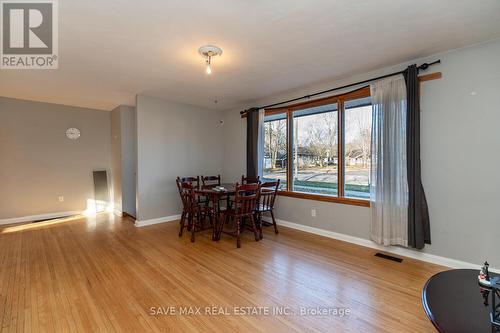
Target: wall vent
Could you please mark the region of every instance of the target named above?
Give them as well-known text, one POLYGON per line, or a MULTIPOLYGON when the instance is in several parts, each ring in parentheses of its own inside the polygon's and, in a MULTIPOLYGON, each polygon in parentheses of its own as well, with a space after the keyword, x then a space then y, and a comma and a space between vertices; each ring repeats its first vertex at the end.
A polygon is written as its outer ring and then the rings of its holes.
POLYGON ((403 259, 392 256, 378 252, 374 255, 377 257, 382 258, 388 260, 394 261, 400 263, 404 260, 403 259))

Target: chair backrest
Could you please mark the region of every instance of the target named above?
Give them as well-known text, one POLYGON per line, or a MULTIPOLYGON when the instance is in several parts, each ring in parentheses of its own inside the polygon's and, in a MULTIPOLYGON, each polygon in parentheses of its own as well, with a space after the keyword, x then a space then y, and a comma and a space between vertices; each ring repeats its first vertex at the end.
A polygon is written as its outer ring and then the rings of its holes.
POLYGON ((188 176, 186 177, 178 177, 182 183, 186 183, 185 182, 189 183, 194 184, 195 187, 198 188, 200 184, 200 176, 188 176))
POLYGON ((218 186, 222 185, 221 184, 221 176, 219 175, 215 176, 203 176, 201 177, 202 183, 203 188, 208 188, 218 186))
POLYGON ((178 177, 177 182, 177 184, 181 198, 184 208, 185 209, 189 210, 195 201, 196 200, 196 196, 194 190, 195 188, 192 183, 188 182, 182 182, 178 177))
POLYGON ((260 199, 260 204, 261 204, 268 207, 268 208, 273 209, 275 200, 280 183, 280 182, 279 178, 277 181, 269 182, 265 182, 261 184, 260 199))
POLYGON ((181 193, 181 185, 183 181, 182 180, 180 177, 176 177, 176 183, 179 193, 181 193))
POLYGON ((260 184, 244 184, 240 185, 236 182, 235 191, 235 196, 234 200, 236 213, 238 215, 246 215, 250 216, 253 212, 257 205, 259 199, 260 193, 260 184))
POLYGON ((188 208, 187 207, 184 196, 183 195, 182 185, 182 181, 180 177, 177 177, 176 179, 176 183, 178 190, 183 206, 184 209, 188 208))
POLYGON ((260 182, 260 178, 259 176, 253 177, 246 177, 243 175, 242 174, 241 180, 241 184, 256 184, 260 182))

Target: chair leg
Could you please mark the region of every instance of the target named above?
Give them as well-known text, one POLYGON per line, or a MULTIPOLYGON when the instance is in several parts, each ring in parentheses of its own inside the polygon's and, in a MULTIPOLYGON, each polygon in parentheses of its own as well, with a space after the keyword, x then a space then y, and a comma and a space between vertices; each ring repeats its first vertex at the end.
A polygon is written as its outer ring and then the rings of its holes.
POLYGON ((213 229, 214 225, 214 216, 212 211, 209 211, 205 214, 207 214, 211 228, 212 227, 213 229))
POLYGON ((180 237, 182 236, 184 227, 185 227, 185 223, 186 213, 184 210, 181 215, 180 227, 179 236, 180 237))
POLYGON ((190 232, 191 232, 192 228, 191 221, 191 217, 192 213, 188 210, 185 215, 185 219, 187 219, 187 225, 186 230, 190 232))
POLYGON ((272 219, 273 224, 275 232, 275 234, 278 234, 279 233, 277 227, 277 226, 274 215, 273 211, 271 210, 270 212, 272 219))
POLYGON ((259 216, 258 212, 254 212, 253 214, 253 218, 254 218, 257 230, 259 233, 260 234, 259 220, 259 216))
POLYGON ((198 204, 197 212, 198 222, 200 225, 201 229, 205 228, 204 227, 204 221, 205 217, 201 210, 201 206, 199 205, 198 204))
POLYGON ((255 241, 259 241, 261 239, 257 232, 256 221, 255 217, 252 213, 251 217, 252 227, 254 233, 255 239, 255 241))
POLYGON ((195 222, 194 214, 190 214, 190 219, 189 219, 191 227, 191 242, 195 242, 195 233, 196 229, 195 222))
POLYGON ((241 218, 237 218, 236 220, 236 224, 237 230, 236 229, 237 244, 237 248, 240 248, 241 246, 240 231, 242 219, 241 218))
POLYGON ((227 221, 228 216, 227 215, 223 213, 219 218, 220 219, 219 224, 217 227, 216 234, 216 239, 218 242, 221 238, 221 237, 223 230, 224 225, 227 221))
POLYGON ((262 214, 260 211, 258 214, 259 236, 261 240, 262 238, 263 240, 263 227, 262 218, 262 214))
POLYGON ((216 236, 214 231, 217 229, 215 229, 214 218, 212 212, 208 211, 210 212, 207 212, 209 219, 210 225, 212 228, 212 240, 216 240, 216 236))

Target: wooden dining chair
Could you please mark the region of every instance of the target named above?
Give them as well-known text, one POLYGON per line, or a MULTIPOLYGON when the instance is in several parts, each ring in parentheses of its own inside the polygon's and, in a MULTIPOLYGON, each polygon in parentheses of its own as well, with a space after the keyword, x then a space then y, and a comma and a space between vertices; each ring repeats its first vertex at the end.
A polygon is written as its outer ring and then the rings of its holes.
MULTIPOLYGON (((221 184, 221 177, 222 176, 219 175, 215 176, 202 176, 201 178, 202 184, 202 188, 207 189, 222 185, 221 184)), ((230 200, 229 196, 224 196, 219 198, 219 208, 221 202, 226 202, 227 207, 231 206, 230 205, 230 200)))
POLYGON ((259 201, 254 211, 258 225, 260 236, 259 234, 261 240, 263 238, 262 227, 263 223, 262 218, 262 214, 266 212, 270 213, 272 220, 272 224, 274 227, 275 234, 278 234, 277 226, 273 211, 274 207, 275 200, 280 184, 279 178, 277 181, 263 183, 261 186, 259 201))
POLYGON ((231 235, 236 237, 237 248, 241 248, 241 240, 240 235, 244 224, 244 220, 248 218, 251 222, 251 225, 256 241, 260 240, 257 229, 254 211, 259 200, 260 190, 260 184, 248 184, 240 185, 236 184, 233 206, 223 211, 222 220, 220 224, 217 239, 218 241, 224 231, 224 226, 229 222, 234 222, 236 225, 236 230, 227 234, 231 235))
MULTIPOLYGON (((184 194, 184 192, 182 187, 183 181, 181 180, 186 178, 177 177, 176 179, 176 183, 181 200, 182 204, 182 211, 181 215, 180 226, 179 237, 181 237, 184 228, 184 224, 190 210, 189 203, 187 200, 187 198, 184 194)), ((190 229, 188 225, 188 230, 190 229)))
POLYGON ((179 178, 182 183, 187 182, 192 184, 196 187, 194 188, 199 188, 200 184, 200 176, 189 176, 185 177, 176 177, 179 178))
MULTIPOLYGON (((186 177, 176 177, 179 178, 181 182, 187 182, 191 184, 196 188, 200 188, 201 183, 200 180, 200 176, 190 176, 186 177)), ((208 204, 210 198, 202 196, 198 196, 198 202, 208 204)))
POLYGON ((221 185, 221 176, 219 175, 215 176, 203 176, 201 177, 202 185, 203 188, 210 188, 221 185))
POLYGON ((195 192, 195 188, 190 182, 182 182, 177 178, 177 182, 183 205, 183 211, 181 215, 179 237, 182 236, 184 228, 187 228, 191 233, 191 242, 195 242, 195 233, 198 231, 206 230, 203 222, 208 217, 210 224, 210 228, 214 228, 214 208, 209 205, 207 205, 199 200, 199 195, 195 192))
POLYGON ((260 176, 252 177, 246 177, 243 175, 242 174, 241 180, 241 184, 255 184, 260 182, 260 176))

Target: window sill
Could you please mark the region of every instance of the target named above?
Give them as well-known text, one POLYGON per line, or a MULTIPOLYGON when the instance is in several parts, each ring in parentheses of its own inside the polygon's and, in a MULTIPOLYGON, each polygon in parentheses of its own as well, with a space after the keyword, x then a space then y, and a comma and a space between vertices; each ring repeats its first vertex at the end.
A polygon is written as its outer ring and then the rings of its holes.
POLYGON ((370 200, 357 199, 341 197, 336 197, 317 194, 309 193, 295 192, 280 190, 277 194, 281 196, 285 196, 290 197, 311 200, 339 203, 344 204, 366 207, 370 207, 370 200))

